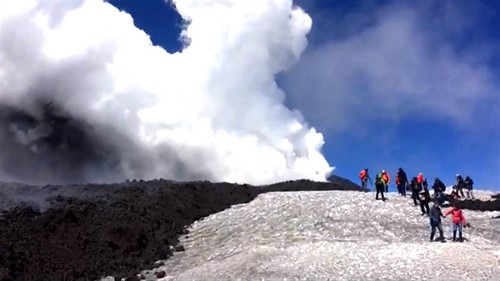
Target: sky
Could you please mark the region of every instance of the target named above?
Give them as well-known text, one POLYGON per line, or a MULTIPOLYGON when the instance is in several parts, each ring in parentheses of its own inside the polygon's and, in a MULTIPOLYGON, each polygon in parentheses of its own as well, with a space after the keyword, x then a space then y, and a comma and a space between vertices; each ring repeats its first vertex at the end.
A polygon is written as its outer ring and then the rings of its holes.
MULTIPOLYGON (((301 112, 308 123, 316 128, 324 135, 325 141, 322 151, 329 163, 337 168, 333 173, 356 181, 359 170, 366 167, 373 173, 386 168, 393 176, 398 167, 403 167, 410 176, 422 172, 430 179, 438 176, 447 184, 452 184, 456 173, 470 175, 479 187, 499 189, 500 185, 500 31, 500 4, 495 1, 318 1, 302 0, 293 2, 311 16, 313 23, 308 37, 308 46, 297 63, 288 70, 277 75, 277 81, 286 94, 286 105, 301 112)), ((160 0, 141 2, 122 0, 110 0, 113 5, 132 14, 135 24, 149 34, 153 42, 173 51, 181 48, 178 39, 182 20, 171 6, 160 0)))
POLYGON ((19 179, 32 182, 115 181, 133 177, 146 179, 164 177, 180 180, 202 179, 259 184, 303 177, 319 181, 331 172, 355 181, 360 170, 367 167, 373 174, 385 168, 392 176, 400 166, 411 176, 421 172, 430 180, 438 176, 448 185, 452 185, 455 174, 470 175, 478 188, 499 189, 500 184, 500 4, 496 1, 368 1, 274 0, 243 1, 151 0, 79 0, 64 2, 23 0, 14 2, 0 1, 1 46, 0 123, 0 145, 6 149, 0 154, 0 179, 19 179), (71 117, 69 125, 57 126, 42 113, 48 102, 58 111, 71 117))

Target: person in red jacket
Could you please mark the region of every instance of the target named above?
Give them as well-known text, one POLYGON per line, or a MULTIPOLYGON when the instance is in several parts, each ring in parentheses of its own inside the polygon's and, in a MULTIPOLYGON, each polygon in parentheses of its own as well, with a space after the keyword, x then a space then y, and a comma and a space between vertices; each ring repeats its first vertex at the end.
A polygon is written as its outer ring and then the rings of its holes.
POLYGON ((382 170, 381 176, 384 181, 386 185, 385 186, 385 191, 387 194, 388 190, 388 189, 390 181, 390 177, 388 173, 386 172, 388 171, 382 170))
POLYGON ((367 190, 368 180, 369 180, 371 185, 373 186, 373 184, 368 172, 368 168, 364 168, 366 169, 361 170, 359 174, 359 178, 361 181, 361 190, 359 191, 365 191, 367 190))
POLYGON ((457 230, 459 233, 459 240, 457 240, 461 242, 463 241, 462 234, 462 226, 466 223, 463 211, 454 204, 452 209, 446 212, 444 216, 452 215, 453 231, 453 241, 457 241, 456 236, 457 230))
POLYGON ((419 173, 417 176, 417 183, 420 187, 421 190, 423 187, 424 178, 423 173, 419 173))

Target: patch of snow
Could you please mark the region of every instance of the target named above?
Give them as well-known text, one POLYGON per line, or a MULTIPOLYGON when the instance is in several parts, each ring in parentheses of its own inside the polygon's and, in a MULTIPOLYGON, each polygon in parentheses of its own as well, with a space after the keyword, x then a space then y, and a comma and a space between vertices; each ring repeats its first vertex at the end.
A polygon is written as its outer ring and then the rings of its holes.
MULTIPOLYGON (((464 229, 464 236, 468 241, 461 243, 450 243, 429 242, 430 227, 428 217, 420 215, 420 208, 414 205, 409 197, 403 198, 393 193, 388 194, 389 201, 384 202, 374 200, 374 193, 335 191, 315 191, 309 192, 270 193, 260 195, 252 202, 236 206, 192 224, 189 235, 180 240, 187 251, 176 253, 158 269, 142 272, 148 280, 156 280, 154 272, 163 270, 168 274, 160 280, 362 280, 484 280, 495 280, 495 276, 500 276, 499 258, 500 250, 500 220, 491 219, 492 212, 463 211, 472 227, 464 229)), ((452 234, 450 217, 442 220, 446 238, 450 238, 452 234)))

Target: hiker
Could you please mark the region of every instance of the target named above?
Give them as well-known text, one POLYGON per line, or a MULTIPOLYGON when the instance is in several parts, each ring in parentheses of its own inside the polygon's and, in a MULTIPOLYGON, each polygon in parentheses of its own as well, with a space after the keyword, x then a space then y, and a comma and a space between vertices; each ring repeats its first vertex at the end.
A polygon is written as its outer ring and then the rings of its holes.
POLYGON ((462 228, 465 223, 466 223, 465 218, 463 214, 463 211, 457 206, 456 202, 452 203, 453 208, 445 213, 445 216, 452 215, 453 231, 453 241, 457 241, 457 239, 456 238, 457 230, 459 233, 459 239, 458 241, 461 242, 463 241, 462 232, 462 228))
POLYGON ((455 187, 457 191, 460 195, 460 197, 465 197, 464 193, 463 192, 464 184, 464 180, 460 174, 456 174, 456 178, 455 187))
POLYGON ((427 187, 424 187, 423 191, 420 193, 419 194, 419 199, 420 207, 422 212, 421 216, 430 214, 429 213, 429 204, 431 200, 431 197, 429 191, 427 187))
POLYGON ((407 176, 404 170, 400 167, 398 170, 398 172, 396 174, 396 183, 398 191, 402 196, 406 197, 406 186, 408 185, 408 181, 407 176))
POLYGON ((388 192, 388 189, 390 181, 390 177, 388 173, 384 170, 382 170, 382 174, 381 174, 383 181, 384 179, 385 185, 385 192, 388 192))
POLYGON ((474 199, 473 190, 473 183, 474 183, 472 179, 468 176, 467 175, 464 181, 464 186, 466 190, 467 199, 474 199))
POLYGON ((434 198, 438 198, 442 197, 443 193, 445 192, 446 188, 445 184, 437 177, 435 179, 434 177, 434 182, 432 188, 434 192, 433 196, 434 198))
POLYGON ((439 241, 444 241, 443 229, 442 226, 441 222, 441 218, 445 218, 439 206, 439 201, 435 200, 429 212, 431 231, 430 237, 430 241, 433 242, 434 240, 434 236, 437 228, 439 232, 439 241))
POLYGON ((386 188, 386 184, 382 176, 382 173, 378 174, 377 173, 375 180, 376 196, 376 200, 379 200, 379 194, 381 194, 381 197, 383 201, 385 201, 384 192, 386 188))
POLYGON ((413 177, 410 183, 410 185, 412 193, 412 198, 415 206, 419 205, 418 199, 419 195, 420 190, 421 192, 420 186, 417 182, 417 178, 415 177, 413 177))
POLYGON ((361 170, 359 174, 359 178, 361 181, 361 190, 359 191, 363 191, 367 190, 367 184, 369 179, 371 185, 373 186, 373 184, 368 172, 368 168, 364 168, 366 169, 361 170))

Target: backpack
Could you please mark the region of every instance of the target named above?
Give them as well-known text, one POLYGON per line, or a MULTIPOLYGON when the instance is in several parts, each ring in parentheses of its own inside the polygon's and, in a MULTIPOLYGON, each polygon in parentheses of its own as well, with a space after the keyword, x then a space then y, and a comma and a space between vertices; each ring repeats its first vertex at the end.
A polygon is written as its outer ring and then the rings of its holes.
POLYGON ((359 179, 363 180, 367 177, 367 173, 366 170, 362 170, 359 174, 359 179))
POLYGON ((384 184, 384 182, 381 176, 380 177, 380 173, 379 175, 378 173, 375 179, 375 184, 384 184))
POLYGON ((383 173, 382 176, 381 176, 385 183, 389 183, 390 179, 389 175, 387 173, 383 173))
POLYGON ((467 185, 472 186, 473 184, 473 180, 471 178, 467 177, 466 178, 464 182, 466 186, 467 185))

